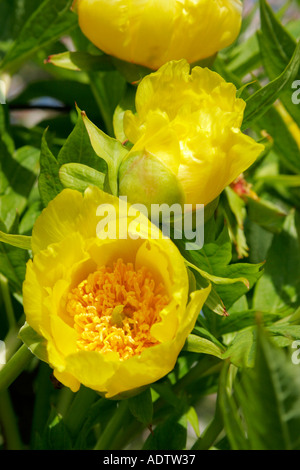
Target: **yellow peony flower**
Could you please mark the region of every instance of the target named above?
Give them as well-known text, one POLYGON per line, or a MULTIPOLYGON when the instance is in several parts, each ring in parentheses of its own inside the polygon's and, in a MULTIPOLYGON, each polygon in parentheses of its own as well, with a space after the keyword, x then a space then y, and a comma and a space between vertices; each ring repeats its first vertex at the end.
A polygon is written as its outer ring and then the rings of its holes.
POLYGON ((138 64, 153 69, 157 69, 168 61, 185 58, 190 64, 212 56, 220 50, 232 44, 240 32, 242 8, 241 0, 111 0, 75 0, 76 7, 79 18, 79 24, 84 34, 100 49, 106 53, 128 62, 138 64))
MULTIPOLYGON (((161 237, 154 239, 147 237, 153 227, 145 216, 139 215, 138 222, 140 237, 130 228, 135 219, 132 215, 127 221, 126 237, 112 239, 105 236, 105 230, 99 228, 99 207, 114 207, 119 230, 124 224, 125 216, 121 215, 120 200, 101 191, 95 187, 90 187, 84 194, 68 189, 62 191, 43 212, 36 222, 32 237, 33 260, 28 262, 23 290, 24 306, 27 323, 46 340, 48 361, 57 379, 76 392, 82 384, 110 397, 145 386, 159 379, 171 371, 209 293, 210 288, 193 292, 189 298, 188 274, 182 257, 174 244, 168 239, 161 237)), ((160 233, 155 227, 154 233, 160 233)))
POLYGON ((167 194, 170 189, 169 199, 174 203, 199 204, 206 205, 216 199, 225 187, 230 184, 253 163, 265 147, 255 142, 252 138, 242 133, 240 129, 246 104, 242 99, 236 99, 236 87, 230 83, 226 83, 222 77, 206 68, 194 67, 190 75, 190 66, 185 60, 168 62, 156 72, 145 77, 138 86, 136 97, 136 113, 127 110, 124 116, 124 128, 125 134, 134 146, 121 164, 119 176, 120 195, 127 195, 130 203, 137 202, 147 204, 153 200, 155 191, 158 200, 161 194, 161 203, 166 202, 167 194), (177 181, 178 187, 174 188, 173 180, 177 181))

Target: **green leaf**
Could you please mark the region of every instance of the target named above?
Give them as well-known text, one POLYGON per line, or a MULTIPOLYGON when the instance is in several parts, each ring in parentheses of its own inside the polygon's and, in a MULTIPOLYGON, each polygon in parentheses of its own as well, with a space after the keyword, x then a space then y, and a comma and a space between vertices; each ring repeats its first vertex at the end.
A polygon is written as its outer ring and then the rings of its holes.
POLYGON ((279 156, 285 168, 295 173, 300 174, 300 168, 299 149, 298 144, 285 123, 283 118, 274 105, 257 123, 260 127, 262 129, 266 130, 271 136, 273 140, 273 148, 279 156))
POLYGON ((187 412, 186 415, 187 420, 191 425, 195 433, 198 438, 200 437, 199 420, 198 414, 193 406, 191 406, 187 412))
POLYGON ((8 71, 12 72, 18 69, 23 62, 27 60, 42 48, 54 42, 71 30, 77 24, 77 17, 69 11, 71 0, 44 0, 32 13, 26 22, 10 48, 0 66, 1 71, 8 71))
POLYGON ((105 177, 107 166, 104 160, 99 158, 93 149, 86 129, 81 117, 79 116, 75 126, 71 133, 60 150, 57 159, 50 150, 46 140, 46 133, 44 133, 42 140, 40 164, 41 170, 39 180, 39 188, 42 201, 45 206, 66 187, 83 191, 87 188, 89 184, 93 184, 103 188, 105 177))
POLYGON ((269 175, 263 176, 258 178, 258 181, 260 181, 272 187, 275 185, 281 185, 287 187, 294 188, 300 187, 300 175, 285 175, 282 174, 278 175, 269 175))
POLYGON ((58 155, 57 160, 60 167, 65 164, 74 163, 85 165, 101 173, 107 173, 107 166, 104 160, 97 155, 93 149, 85 126, 80 113, 78 113, 78 118, 75 126, 71 133, 66 140, 58 155))
POLYGON ((142 450, 180 450, 185 449, 187 437, 187 421, 185 415, 182 420, 180 415, 174 414, 164 421, 157 426, 147 440, 142 450))
POLYGON ((89 82, 90 80, 90 86, 104 122, 105 124, 106 132, 112 137, 114 133, 113 124, 113 118, 114 112, 122 97, 126 86, 126 80, 116 71, 109 71, 107 72, 88 72, 89 82))
POLYGON ((241 381, 236 387, 236 394, 243 413, 246 424, 249 443, 252 450, 300 450, 299 430, 300 422, 300 382, 298 368, 293 365, 289 356, 274 346, 260 327, 258 331, 255 365, 253 370, 243 370, 241 381))
POLYGON ((28 197, 36 181, 39 168, 38 161, 39 155, 39 151, 32 147, 23 147, 11 154, 0 138, 0 218, 4 223, 9 232, 18 214, 19 217, 23 212, 28 202, 28 197))
POLYGON ((41 169, 38 183, 41 199, 45 207, 47 206, 49 202, 53 199, 63 190, 63 186, 59 178, 59 168, 60 166, 57 160, 50 150, 47 143, 46 138, 46 132, 45 132, 42 139, 41 152, 40 163, 41 169))
MULTIPOLYGON (((260 0, 261 32, 258 32, 259 45, 264 67, 270 80, 275 79, 288 64, 290 58, 294 52, 297 44, 292 36, 279 21, 269 5, 265 0, 260 0)), ((288 89, 281 94, 281 100, 290 114, 294 118, 296 122, 300 121, 300 109, 292 103, 291 96, 291 89, 288 89)))
POLYGON ((279 336, 283 336, 286 338, 290 339, 291 343, 294 340, 300 340, 300 326, 298 325, 294 325, 287 323, 277 323, 279 324, 270 325, 267 329, 268 332, 272 335, 279 336))
POLYGON ((119 72, 127 81, 129 83, 136 83, 138 82, 148 74, 153 72, 154 71, 150 69, 143 66, 127 62, 114 57, 112 57, 112 60, 115 67, 119 72))
POLYGON ((197 353, 201 354, 205 354, 212 355, 221 359, 222 359, 223 351, 217 346, 212 342, 206 339, 193 334, 190 334, 187 339, 184 348, 185 351, 197 353))
POLYGON ((123 159, 128 152, 128 150, 118 141, 112 138, 107 135, 93 124, 86 116, 85 112, 82 112, 82 118, 88 132, 92 146, 93 146, 94 150, 99 157, 106 161, 108 168, 109 185, 113 195, 118 195, 118 173, 119 167, 123 159))
POLYGON ((5 243, 12 246, 26 250, 31 250, 31 237, 29 236, 17 235, 11 234, 7 234, 1 231, 0 232, 0 242, 5 243))
POLYGON ((63 419, 62 416, 53 410, 55 414, 54 418, 52 419, 47 428, 46 433, 46 439, 43 440, 46 444, 46 449, 53 450, 72 450, 72 441, 63 419))
MULTIPOLYGON (((216 332, 218 337, 226 334, 231 333, 237 332, 256 325, 257 321, 256 316, 258 312, 254 309, 248 309, 236 311, 232 311, 230 308, 229 312, 229 316, 226 318, 226 322, 222 321, 221 317, 219 322, 217 317, 216 332)), ((260 312, 261 318, 265 325, 271 324, 281 319, 283 315, 279 312, 271 313, 273 312, 260 312)))
POLYGON ((234 190, 230 187, 227 187, 223 193, 222 193, 220 201, 221 201, 220 207, 224 210, 224 216, 227 224, 231 239, 233 240, 239 259, 241 259, 248 256, 248 250, 249 250, 246 238, 244 231, 244 224, 246 217, 246 206, 244 200, 236 194, 234 190))
POLYGON ((81 51, 77 51, 73 52, 68 51, 62 53, 49 56, 45 62, 68 70, 79 71, 84 71, 88 72, 93 71, 103 71, 114 70, 114 67, 109 56, 103 54, 95 55, 90 54, 86 52, 81 51))
POLYGON ((283 90, 294 80, 297 75, 300 65, 300 42, 296 48, 294 53, 287 67, 278 77, 256 92, 246 100, 247 105, 246 107, 242 129, 243 130, 247 129, 251 124, 264 115, 280 95, 283 90))
POLYGON ((90 185, 94 185, 101 189, 104 187, 105 175, 85 165, 80 164, 76 163, 70 163, 61 166, 59 172, 59 177, 62 184, 65 188, 69 188, 74 189, 78 191, 84 192, 90 185))
MULTIPOLYGON (((29 258, 29 254, 27 249, 29 245, 29 238, 21 238, 18 234, 18 218, 16 218, 12 228, 13 234, 7 234, 5 231, 5 226, 1 232, 2 243, 0 239, 0 272, 8 281, 13 292, 18 294, 22 292, 22 285, 25 278, 26 264, 29 258), (22 247, 15 246, 13 245, 21 245, 22 247)), ((0 228, 3 225, 0 220, 0 228)))
POLYGON ((227 285, 234 284, 240 282, 242 282, 249 290, 249 281, 245 278, 225 278, 213 275, 206 272, 202 270, 196 266, 186 261, 185 260, 185 264, 190 268, 196 271, 204 278, 212 282, 217 285, 227 285))
POLYGON ((132 414, 137 420, 143 424, 148 427, 152 424, 153 414, 153 408, 152 397, 150 388, 147 388, 145 391, 129 399, 128 402, 129 408, 132 414))
POLYGON ((33 328, 29 326, 27 322, 21 327, 18 336, 34 355, 44 362, 48 362, 48 356, 46 342, 45 338, 41 337, 33 328))
POLYGON ((13 0, 9 2, 1 0, 0 3, 0 24, 1 38, 2 40, 11 39, 15 39, 20 32, 27 20, 38 7, 40 4, 40 0, 13 0))
POLYGON ((29 258, 27 251, 7 244, 8 243, 0 243, 0 271, 8 280, 13 290, 18 293, 22 293, 22 285, 25 278, 26 264, 29 258))
MULTIPOLYGON (((208 281, 199 273, 199 269, 212 276, 212 280, 225 279, 225 284, 218 282, 218 284, 212 285, 212 290, 205 304, 207 306, 217 314, 224 315, 234 302, 248 291, 262 275, 261 270, 262 264, 253 264, 239 263, 229 264, 232 259, 232 246, 226 226, 216 240, 205 243, 202 249, 198 251, 182 251, 183 256, 191 263, 198 268, 195 272, 197 284, 201 287, 207 286, 208 281)), ((181 242, 177 242, 181 250, 182 248, 181 242)))
POLYGON ((233 49, 229 57, 228 70, 232 73, 242 78, 260 65, 260 60, 259 47, 256 35, 251 35, 250 37, 244 40, 233 49))
POLYGON ((300 260, 299 241, 295 219, 295 212, 291 210, 291 213, 287 216, 281 233, 275 235, 271 246, 268 252, 265 267, 264 276, 260 279, 255 288, 253 303, 254 308, 271 312, 275 312, 288 306, 297 307, 300 303, 299 293, 300 289, 300 260))
POLYGON ((247 206, 247 213, 250 220, 256 223, 265 229, 273 233, 277 233, 281 231, 287 215, 287 213, 282 210, 275 205, 268 201, 264 201, 263 199, 259 199, 247 198, 246 204, 247 206))
POLYGON ((232 342, 223 356, 223 359, 229 358, 231 363, 238 367, 253 367, 255 359, 256 337, 256 330, 252 327, 248 327, 241 331, 236 334, 232 342))

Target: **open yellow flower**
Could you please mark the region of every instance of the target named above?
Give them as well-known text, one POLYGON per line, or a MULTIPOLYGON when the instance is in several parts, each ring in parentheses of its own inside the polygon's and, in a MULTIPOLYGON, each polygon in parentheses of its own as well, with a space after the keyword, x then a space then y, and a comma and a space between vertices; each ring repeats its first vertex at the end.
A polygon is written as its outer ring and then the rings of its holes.
POLYGON ((124 131, 130 142, 135 145, 125 158, 120 169, 120 194, 128 196, 129 203, 137 202, 147 204, 156 196, 161 199, 160 203, 164 203, 167 196, 173 203, 200 204, 206 205, 218 197, 224 188, 230 184, 255 161, 265 147, 240 131, 246 104, 242 99, 237 99, 235 86, 227 82, 218 74, 206 68, 194 67, 191 73, 189 64, 184 60, 168 62, 156 72, 145 77, 138 86, 136 97, 136 113, 127 110, 124 117, 124 131), (174 188, 174 179, 178 185, 174 188))
POLYGON ((99 48, 106 53, 128 62, 145 66, 155 70, 168 61, 184 58, 191 63, 207 58, 233 43, 240 32, 242 7, 241 0, 80 0, 75 0, 79 18, 79 24, 84 34, 99 48))
POLYGON ((90 187, 83 195, 77 191, 66 189, 57 196, 42 213, 35 224, 32 237, 33 259, 28 262, 23 290, 24 306, 27 323, 46 340, 48 360, 58 380, 76 392, 82 384, 110 397, 142 387, 159 379, 171 371, 209 293, 209 288, 193 292, 189 300, 189 277, 182 257, 171 240, 161 237, 150 238, 151 223, 145 216, 139 215, 137 225, 141 236, 137 237, 131 226, 131 222, 137 222, 133 214, 127 219, 121 214, 120 200, 101 191, 95 187, 90 187), (106 238, 106 229, 99 229, 99 207, 105 208, 114 207, 119 229, 126 219, 126 237, 106 238))

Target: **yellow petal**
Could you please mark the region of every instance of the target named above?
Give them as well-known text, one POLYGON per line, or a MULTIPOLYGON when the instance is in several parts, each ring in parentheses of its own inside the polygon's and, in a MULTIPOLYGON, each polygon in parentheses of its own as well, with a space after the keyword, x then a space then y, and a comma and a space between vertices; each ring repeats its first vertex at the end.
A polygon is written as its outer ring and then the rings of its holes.
POLYGON ((67 279, 71 281, 72 269, 77 263, 86 259, 88 255, 84 250, 83 241, 81 237, 76 233, 69 235, 58 244, 52 245, 47 249, 35 255, 33 263, 30 259, 27 265, 25 280, 23 284, 23 301, 28 323, 38 332, 40 332, 40 326, 43 325, 44 329, 48 331, 50 327, 49 318, 49 312, 46 304, 46 300, 49 296, 49 288, 51 292, 58 280, 67 279))
POLYGON ((77 5, 80 26, 83 32, 98 48, 106 53, 117 57, 125 61, 143 65, 149 68, 156 69, 169 61, 184 58, 190 63, 212 56, 218 51, 230 45, 238 36, 241 24, 242 3, 238 0, 103 0, 78 0, 77 5))
POLYGON ((119 202, 117 198, 111 196, 95 187, 90 187, 85 191, 84 195, 77 191, 69 189, 64 190, 53 200, 49 204, 39 217, 34 226, 32 237, 32 245, 34 254, 46 248, 53 243, 56 243, 64 239, 70 234, 76 232, 80 233, 85 238, 95 238, 96 227, 99 220, 96 214, 98 206, 102 204, 110 204, 118 207, 119 202))

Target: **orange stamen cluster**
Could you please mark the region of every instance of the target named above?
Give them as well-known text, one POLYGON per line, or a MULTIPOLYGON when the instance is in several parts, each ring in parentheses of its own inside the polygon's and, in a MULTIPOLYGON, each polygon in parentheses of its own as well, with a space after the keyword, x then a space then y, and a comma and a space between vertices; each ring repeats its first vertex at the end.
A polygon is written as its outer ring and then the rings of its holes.
POLYGON ((103 353, 114 352, 118 353, 120 359, 124 360, 135 355, 140 355, 143 350, 159 343, 151 334, 151 326, 161 321, 160 311, 170 302, 164 286, 156 283, 151 273, 144 266, 136 271, 131 263, 126 264, 120 259, 111 267, 101 267, 69 293, 67 303, 67 311, 74 319, 74 327, 79 334, 77 344, 78 350, 91 350, 103 353))

